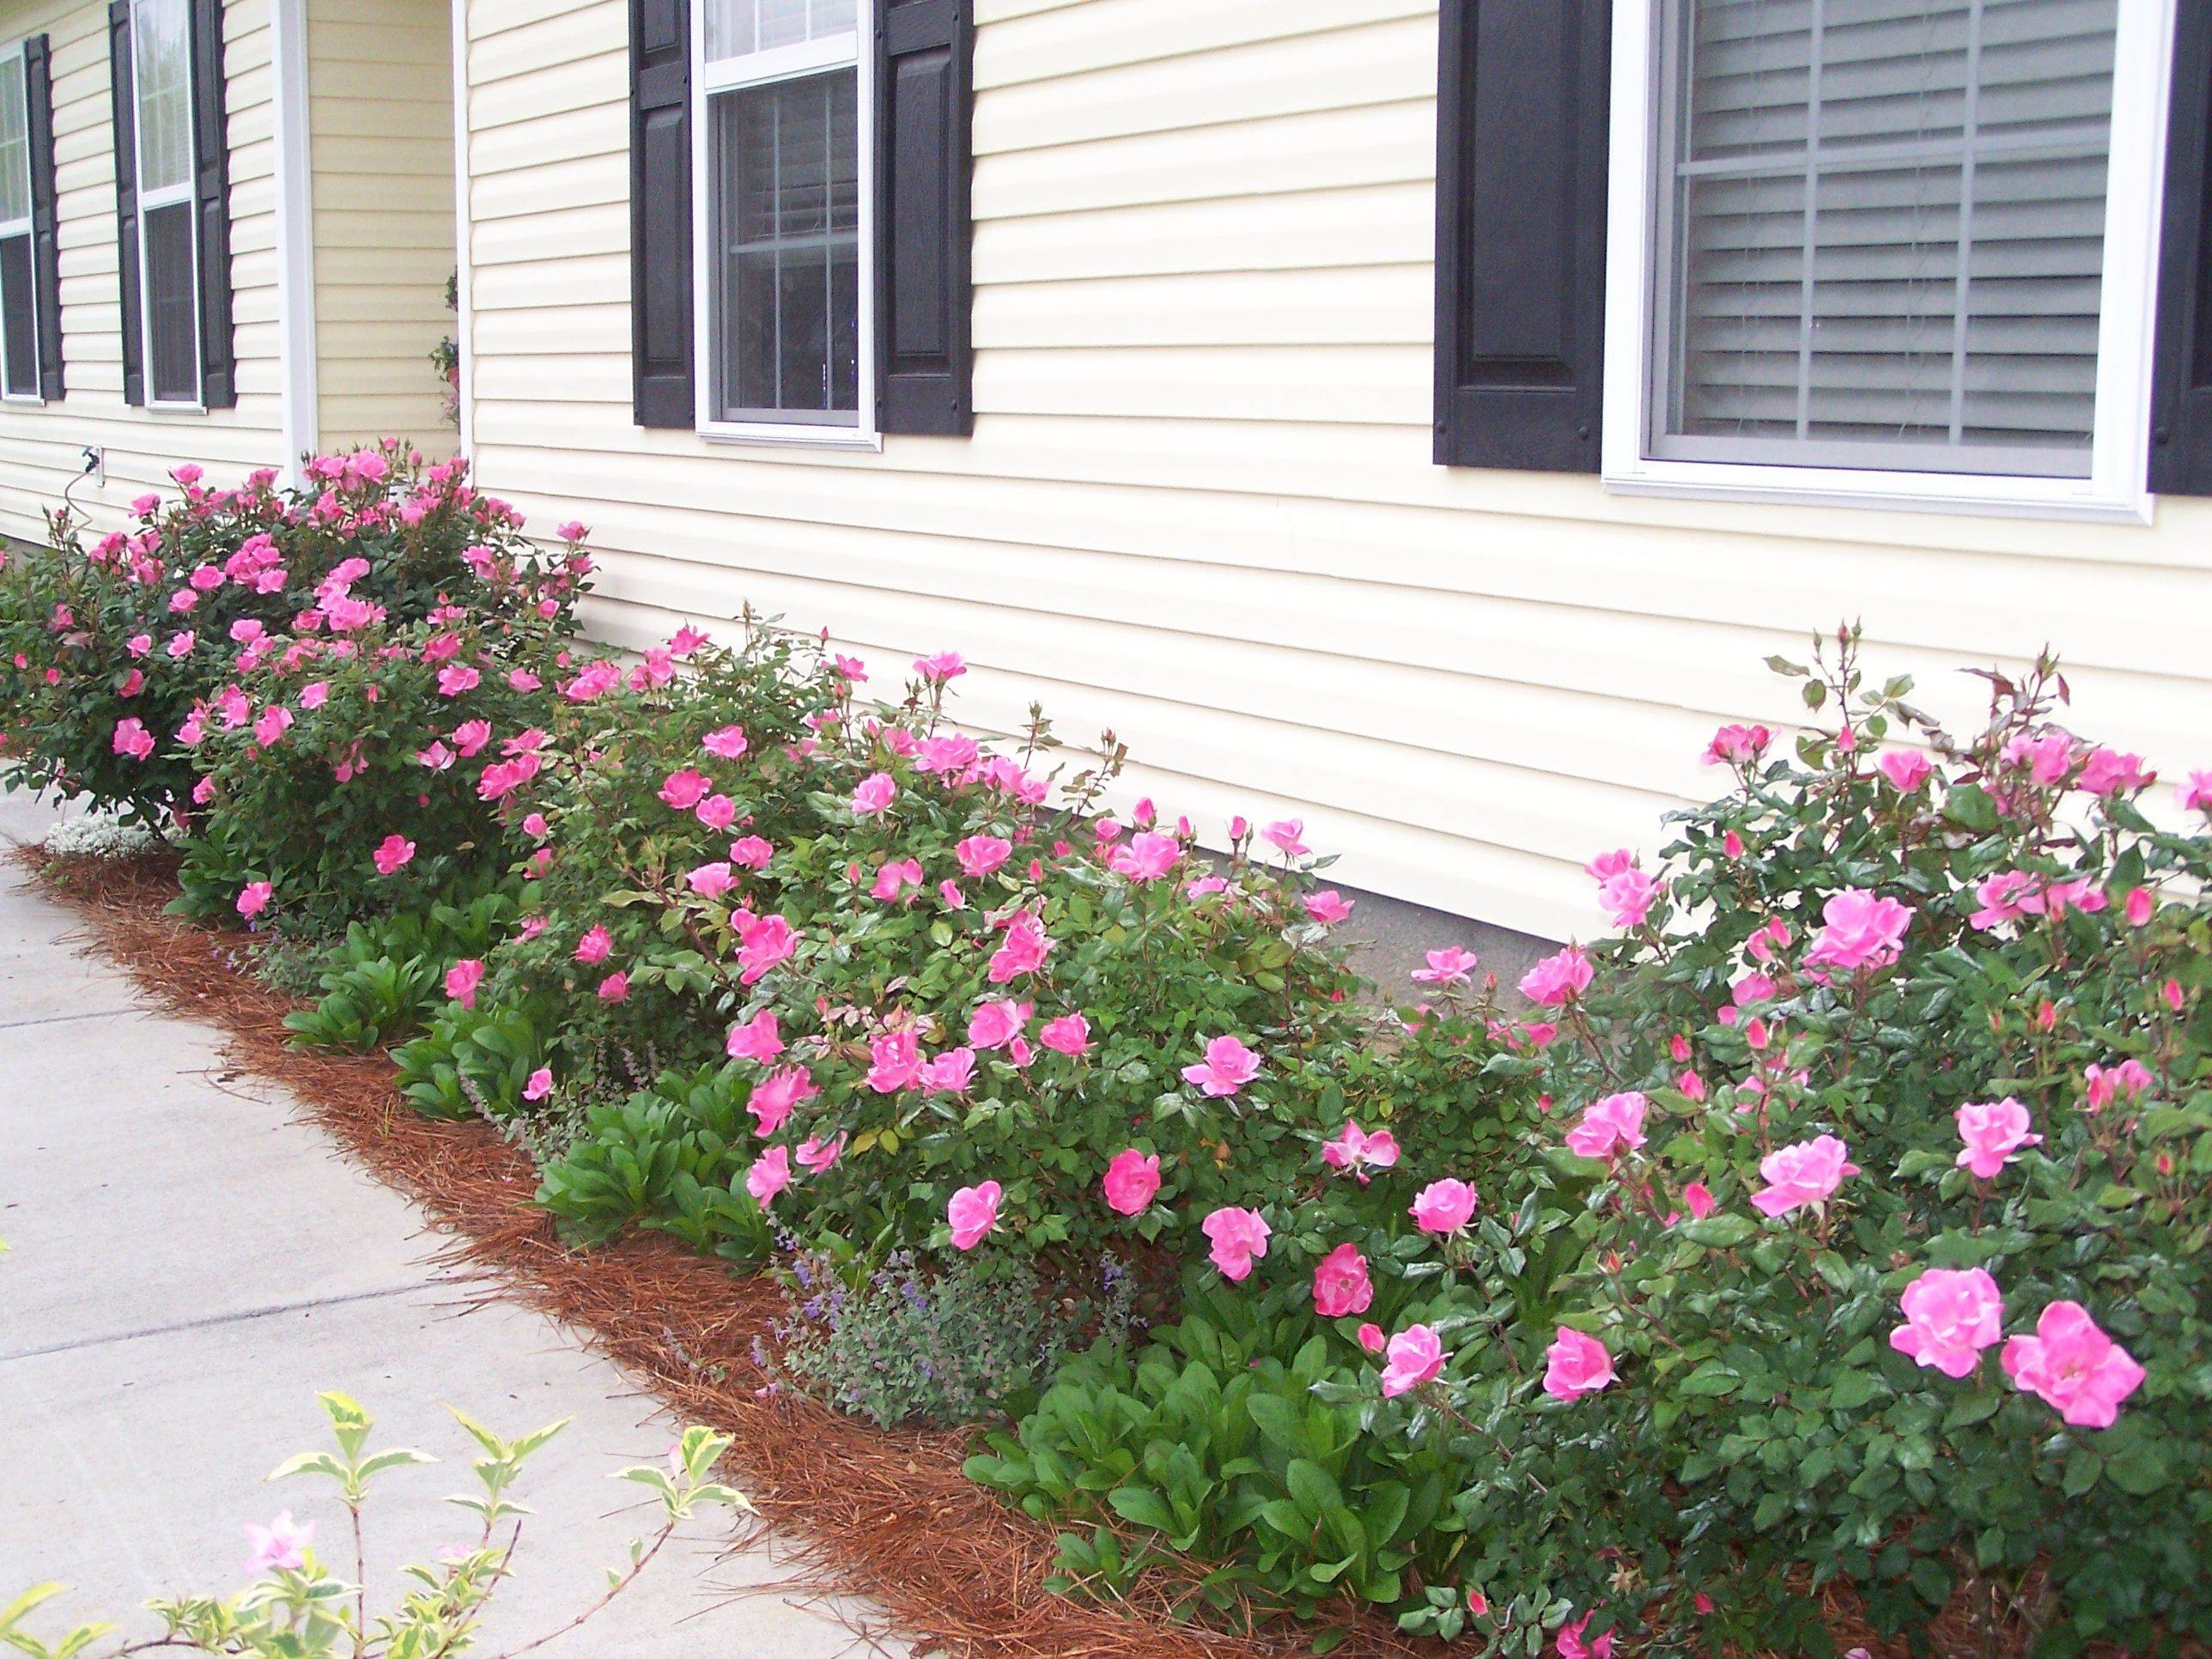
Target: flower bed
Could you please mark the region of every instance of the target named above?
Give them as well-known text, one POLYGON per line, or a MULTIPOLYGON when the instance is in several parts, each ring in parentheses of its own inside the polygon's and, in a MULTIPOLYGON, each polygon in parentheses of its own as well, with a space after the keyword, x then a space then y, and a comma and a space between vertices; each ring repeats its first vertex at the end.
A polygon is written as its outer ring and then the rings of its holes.
MULTIPOLYGON (((1724 726, 1706 757, 1729 784, 1648 869, 1623 852, 1590 865, 1616 935, 1548 957, 1504 1000, 1460 951, 1434 952, 1412 1006, 1382 1012, 1334 939, 1347 909, 1293 823, 1231 826, 1217 856, 1150 806, 1101 816, 1117 760, 1066 762, 1042 720, 1004 751, 978 744, 948 718, 960 659, 926 658, 887 699, 868 702, 865 668, 750 619, 731 647, 688 631, 635 665, 592 659, 568 635, 573 552, 543 592, 526 560, 475 558, 413 616, 337 625, 331 596, 250 635, 233 680, 203 684, 146 732, 203 810, 184 852, 187 903, 329 939, 320 1006, 293 1022, 307 1042, 394 1049, 403 1092, 431 1115, 490 1119, 538 1160, 543 1205, 581 1241, 643 1225, 742 1263, 805 1271, 785 1378, 886 1419, 1002 1412, 969 1473, 1065 1534, 1060 1572, 1090 1593, 1135 1595, 1162 1572, 1218 1616, 1388 1617, 1407 1632, 1510 1653, 1830 1649, 1820 1590, 1846 1585, 1885 1633, 1951 1620, 2039 1652, 2211 1640, 2211 1243, 2210 775, 2184 785, 2187 833, 2146 816, 2147 766, 2066 732, 2054 670, 1996 681, 1984 729, 1956 738, 1862 672, 1849 629, 1788 665, 1817 726, 1786 745, 1762 727, 1724 726), (1034 1337, 994 1342, 994 1304, 1034 1337)), ((50 577, 8 572, 0 623, 20 645, 8 726, 50 777, 110 710, 40 690, 48 662, 105 662, 112 632, 54 623, 50 577)))

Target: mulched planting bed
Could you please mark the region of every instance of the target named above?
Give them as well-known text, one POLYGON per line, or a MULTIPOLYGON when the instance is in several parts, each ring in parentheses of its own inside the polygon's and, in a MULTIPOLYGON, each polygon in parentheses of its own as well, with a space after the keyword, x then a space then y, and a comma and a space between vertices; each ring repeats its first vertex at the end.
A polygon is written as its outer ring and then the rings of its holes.
MULTIPOLYGON (((976 1659, 1281 1659, 1310 1651, 1316 1629, 1284 1627, 1242 1635, 1195 1626, 1175 1617, 1182 1581, 1159 1569, 1146 1574, 1133 1599, 1105 1604, 1050 1592, 1056 1530, 1007 1508, 960 1473, 969 1432, 877 1430, 787 1390, 772 1390, 753 1351, 784 1305, 780 1287, 689 1252, 671 1238, 636 1232, 587 1252, 566 1247, 533 1199, 538 1176, 527 1157, 488 1123, 433 1121, 406 1108, 385 1056, 341 1056, 290 1048, 283 1018, 300 1006, 243 969, 240 939, 161 913, 176 890, 172 857, 116 861, 54 857, 27 848, 21 855, 52 895, 87 919, 90 943, 167 1007, 221 1026, 237 1064, 283 1086, 379 1178, 420 1203, 449 1238, 442 1262, 485 1277, 484 1297, 514 1297, 565 1322, 646 1382, 675 1413, 736 1437, 735 1474, 769 1523, 794 1544, 813 1588, 872 1599, 915 1649, 976 1659)), ((1349 1659, 1408 1659, 1465 1650, 1407 1638, 1376 1621, 1359 1621, 1333 1651, 1349 1659)), ((1840 1645, 1901 1654, 1866 1635, 1842 1595, 1829 1595, 1829 1624, 1840 1645)), ((1956 1608, 1928 1633, 1941 1655, 1980 1654, 1956 1608)))

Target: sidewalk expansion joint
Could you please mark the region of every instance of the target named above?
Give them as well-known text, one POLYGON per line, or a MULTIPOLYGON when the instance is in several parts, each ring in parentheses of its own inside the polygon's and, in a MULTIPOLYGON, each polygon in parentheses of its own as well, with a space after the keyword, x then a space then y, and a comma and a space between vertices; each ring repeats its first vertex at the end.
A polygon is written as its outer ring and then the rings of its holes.
POLYGON ((284 1315, 413 1294, 434 1285, 416 1283, 301 1301, 277 1304, 196 1319, 91 1336, 0 1355, 0 1364, 191 1331, 217 1328, 284 1315))

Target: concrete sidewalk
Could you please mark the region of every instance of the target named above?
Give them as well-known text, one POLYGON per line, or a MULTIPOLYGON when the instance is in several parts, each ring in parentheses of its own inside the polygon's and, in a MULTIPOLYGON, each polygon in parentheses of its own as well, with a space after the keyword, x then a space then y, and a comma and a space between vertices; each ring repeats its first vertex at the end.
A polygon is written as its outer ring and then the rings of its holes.
MULTIPOLYGON (((0 1256, 0 1606, 32 1583, 58 1579, 76 1588, 33 1616, 34 1631, 100 1617, 146 1636, 148 1596, 237 1589, 246 1547, 241 1526, 289 1509, 319 1523, 323 1553, 350 1574, 345 1522, 325 1481, 261 1481, 288 1455, 330 1443, 316 1389, 352 1393, 379 1419, 374 1443, 416 1446, 443 1463, 388 1474, 368 1511, 372 1604, 397 1595, 398 1565, 472 1536, 467 1514, 440 1500, 473 1487, 467 1440, 441 1407, 449 1401, 509 1435, 572 1413, 576 1420, 529 1466, 516 1496, 538 1510, 478 1650, 489 1655, 555 1628, 598 1595, 652 1517, 609 1473, 665 1452, 675 1426, 625 1374, 543 1316, 505 1302, 458 1317, 468 1293, 427 1265, 437 1242, 414 1206, 353 1168, 282 1092, 225 1066, 214 1030, 142 1008, 124 975, 76 953, 74 916, 43 899, 12 861, 0 866, 0 1237, 11 1248, 0 1256)), ((816 1659, 905 1650, 866 1632, 883 1622, 871 1608, 787 1587, 769 1547, 723 1557, 726 1533, 718 1519, 667 1551, 611 1609, 548 1650, 581 1656, 816 1659)), ((55 814, 19 796, 0 795, 0 855, 42 833, 55 814)))

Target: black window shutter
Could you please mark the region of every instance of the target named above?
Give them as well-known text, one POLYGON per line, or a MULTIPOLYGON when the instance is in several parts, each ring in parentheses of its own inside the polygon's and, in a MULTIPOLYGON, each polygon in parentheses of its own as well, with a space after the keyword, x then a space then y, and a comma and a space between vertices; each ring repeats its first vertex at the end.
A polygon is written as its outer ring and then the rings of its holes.
POLYGON ((1436 459, 1441 465, 1590 472, 1599 470, 1608 139, 1611 0, 1443 0, 1441 7, 1436 336, 1436 459))
POLYGON ((224 0, 191 0, 191 43, 198 223, 202 404, 209 409, 234 406, 237 396, 233 327, 228 230, 227 100, 223 43, 224 0))
POLYGON ((878 425, 886 433, 959 434, 972 430, 970 219, 972 6, 969 0, 881 0, 875 44, 877 334, 878 425))
POLYGON ((695 423, 693 366, 693 265, 690 109, 690 0, 629 0, 631 95, 631 234, 634 414, 641 427, 691 428, 695 423))
POLYGON ((109 20, 113 148, 118 227, 118 259, 124 399, 134 406, 145 403, 141 315, 138 216, 136 183, 135 115, 130 0, 110 0, 109 20))
POLYGON ((2212 140, 2212 7, 2197 4, 2179 7, 2172 82, 2154 359, 2153 429, 2148 465, 2148 486, 2157 493, 2212 495, 2212 167, 2205 150, 2212 140))
POLYGON ((49 37, 40 33, 24 42, 27 126, 32 206, 33 287, 35 297, 35 327, 40 397, 47 401, 59 400, 64 393, 59 295, 58 206, 54 154, 49 37))

